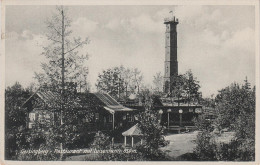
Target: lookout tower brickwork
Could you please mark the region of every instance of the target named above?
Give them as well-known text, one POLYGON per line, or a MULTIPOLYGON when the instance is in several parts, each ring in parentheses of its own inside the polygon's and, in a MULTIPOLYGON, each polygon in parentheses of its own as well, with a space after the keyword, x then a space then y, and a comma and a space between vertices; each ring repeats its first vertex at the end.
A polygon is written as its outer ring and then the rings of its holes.
POLYGON ((178 70, 177 51, 177 29, 178 19, 175 19, 175 17, 171 17, 169 18, 165 18, 164 20, 164 24, 166 24, 165 41, 165 65, 164 84, 164 92, 166 93, 170 93, 171 91, 170 85, 173 77, 174 75, 178 75, 178 70))

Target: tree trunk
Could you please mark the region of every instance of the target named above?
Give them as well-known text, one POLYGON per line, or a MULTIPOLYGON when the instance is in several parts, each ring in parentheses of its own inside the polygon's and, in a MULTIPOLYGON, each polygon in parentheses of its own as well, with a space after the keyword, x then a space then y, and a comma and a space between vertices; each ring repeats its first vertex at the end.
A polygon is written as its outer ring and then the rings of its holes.
MULTIPOLYGON (((64 75, 65 69, 64 60, 65 62, 64 55, 64 29, 65 31, 64 26, 64 15, 63 8, 61 12, 62 16, 62 36, 61 34, 62 40, 62 70, 61 68, 62 76, 62 96, 61 94, 62 98, 62 107, 60 115, 61 115, 60 119, 60 123, 62 126, 63 122, 63 116, 62 114, 64 110, 64 105, 65 101, 64 103, 65 98, 64 100, 65 94, 64 96, 65 81, 64 83, 65 79, 64 75)), ((64 159, 63 158, 63 154, 62 152, 63 148, 63 145, 61 141, 60 146, 61 152, 60 156, 60 160, 64 159)), ((63 138, 62 135, 61 133, 61 138, 63 138)))
POLYGON ((180 96, 178 96, 178 107, 180 105, 180 101, 179 100, 180 96))

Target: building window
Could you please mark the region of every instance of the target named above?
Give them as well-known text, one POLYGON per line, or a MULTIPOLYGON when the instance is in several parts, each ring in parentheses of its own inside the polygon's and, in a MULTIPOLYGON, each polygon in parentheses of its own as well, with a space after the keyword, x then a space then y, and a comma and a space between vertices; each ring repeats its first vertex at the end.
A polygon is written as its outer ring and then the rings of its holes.
POLYGON ((127 119, 129 122, 133 122, 134 120, 134 116, 131 114, 127 114, 127 119))
POLYGON ((112 122, 113 120, 113 116, 111 115, 109 115, 109 122, 112 122))
POLYGON ((32 127, 33 129, 34 124, 30 122, 28 126, 30 130, 32 127))
POLYGON ((30 113, 29 116, 30 121, 35 121, 35 113, 30 113))
POLYGON ((133 115, 129 115, 132 116, 130 118, 130 122, 134 122, 134 116, 133 115))
POLYGON ((95 120, 98 121, 99 119, 99 113, 95 113, 95 120))

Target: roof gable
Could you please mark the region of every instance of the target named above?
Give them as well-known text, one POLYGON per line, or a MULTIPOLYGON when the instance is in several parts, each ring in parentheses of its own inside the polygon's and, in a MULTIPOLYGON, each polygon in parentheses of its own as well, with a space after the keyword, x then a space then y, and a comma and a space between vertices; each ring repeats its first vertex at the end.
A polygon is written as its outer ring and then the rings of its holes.
POLYGON ((143 135, 138 123, 126 131, 121 134, 124 136, 142 136, 143 135))
POLYGON ((32 101, 33 99, 36 100, 40 99, 42 101, 47 105, 51 107, 56 107, 60 101, 60 97, 58 93, 56 93, 49 91, 42 91, 38 89, 35 93, 30 96, 21 106, 21 107, 25 107, 27 104, 28 103, 32 101))

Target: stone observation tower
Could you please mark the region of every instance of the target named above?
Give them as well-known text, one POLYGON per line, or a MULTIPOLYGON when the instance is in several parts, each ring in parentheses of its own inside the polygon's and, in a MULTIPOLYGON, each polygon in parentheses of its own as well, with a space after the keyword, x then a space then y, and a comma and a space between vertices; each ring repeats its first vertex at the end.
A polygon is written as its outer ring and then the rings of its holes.
MULTIPOLYGON (((172 78, 174 75, 178 75, 178 70, 177 51, 177 29, 178 19, 175 19, 175 16, 170 16, 172 17, 166 18, 164 20, 164 24, 166 24, 165 41, 165 65, 164 84, 164 92, 167 93, 171 92, 170 83, 171 85, 172 78)), ((169 12, 172 13, 172 12, 173 11, 169 12)))

